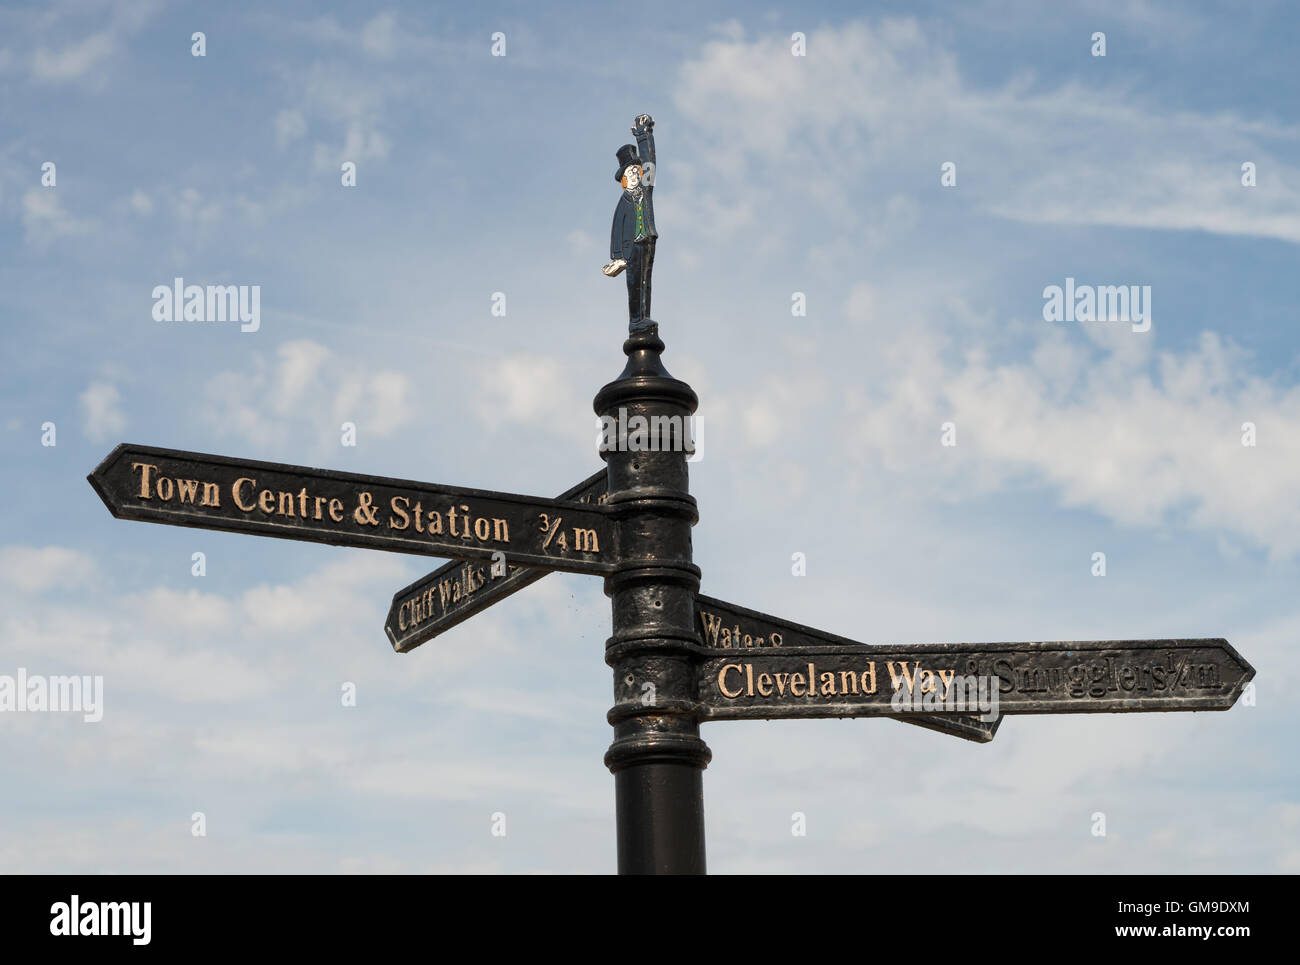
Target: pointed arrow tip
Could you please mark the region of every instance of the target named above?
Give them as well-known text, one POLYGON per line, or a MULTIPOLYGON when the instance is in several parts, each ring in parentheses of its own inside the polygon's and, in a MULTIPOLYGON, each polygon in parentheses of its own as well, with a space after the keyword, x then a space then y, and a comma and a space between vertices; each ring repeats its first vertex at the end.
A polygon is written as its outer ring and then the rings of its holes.
POLYGON ((115 518, 122 518, 104 482, 109 470, 116 462, 121 455, 131 447, 125 443, 120 443, 85 477, 106 507, 115 518))

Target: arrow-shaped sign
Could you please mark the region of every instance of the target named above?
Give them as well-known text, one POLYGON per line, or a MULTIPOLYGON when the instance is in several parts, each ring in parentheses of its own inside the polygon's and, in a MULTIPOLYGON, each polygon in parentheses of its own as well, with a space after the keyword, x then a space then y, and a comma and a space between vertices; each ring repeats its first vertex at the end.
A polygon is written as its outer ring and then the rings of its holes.
POLYGON ((804 646, 742 651, 704 660, 699 667, 698 686, 705 719, 849 717, 970 710, 995 696, 1000 714, 1021 714, 1229 710, 1256 671, 1223 639, 1160 640, 908 645, 896 647, 804 646))
POLYGON ((87 477, 114 517, 456 559, 496 561, 597 575, 611 573, 617 556, 610 516, 600 507, 588 504, 453 487, 406 480, 122 444, 87 477))
MULTIPOLYGON (((397 592, 394 596, 385 624, 385 631, 397 652, 406 652, 450 629, 470 617, 546 576, 550 569, 506 564, 463 563, 458 561, 449 563, 397 592)), ((558 500, 585 503, 600 503, 607 492, 607 471, 602 469, 583 482, 561 494, 558 500)))
MULTIPOLYGON (((705 648, 729 652, 730 661, 757 655, 759 659, 815 645, 831 652, 845 651, 854 655, 875 649, 854 641, 706 596, 696 598, 696 622, 705 648)), ((973 713, 899 713, 896 719, 947 734, 982 743, 992 740, 1001 722, 1000 716, 993 712, 982 713, 972 706, 973 713)), ((806 714, 777 714, 772 716, 836 716, 818 713, 806 714)), ((720 715, 709 713, 711 719, 721 719, 720 715)))

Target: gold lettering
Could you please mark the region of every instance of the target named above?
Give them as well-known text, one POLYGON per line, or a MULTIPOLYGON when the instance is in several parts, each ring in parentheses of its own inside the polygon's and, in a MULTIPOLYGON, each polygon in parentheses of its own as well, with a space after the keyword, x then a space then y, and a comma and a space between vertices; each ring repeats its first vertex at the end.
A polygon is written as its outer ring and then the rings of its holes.
POLYGON ((177 484, 180 501, 182 503, 194 503, 198 488, 198 480, 182 479, 178 479, 177 484))
POLYGON ((393 496, 390 502, 392 512, 401 522, 401 526, 396 523, 394 519, 390 517, 389 522, 390 529, 400 530, 404 530, 410 525, 409 521, 409 517, 405 509, 409 504, 407 497, 401 496, 393 496))
MULTIPOLYGON (((834 672, 823 672, 821 676, 820 691, 822 696, 832 696, 836 695, 835 680, 834 672)), ((852 677, 856 675, 851 674, 847 676, 852 677)))
POLYGON ((804 696, 803 689, 806 685, 803 673, 795 673, 791 675, 790 684, 790 691, 793 696, 804 696))
POLYGON ((278 494, 278 515, 294 517, 294 493, 283 491, 278 494))
POLYGON ((868 670, 862 672, 861 676, 862 686, 862 693, 866 695, 874 694, 876 691, 876 671, 874 661, 870 661, 868 665, 868 670), (871 681, 868 687, 868 677, 871 681))
POLYGON ((331 519, 335 522, 343 522, 343 502, 337 498, 330 498, 328 506, 328 511, 331 519))
POLYGON ((726 664, 720 671, 718 677, 718 686, 721 693, 727 698, 732 699, 740 696, 743 691, 743 687, 739 687, 733 692, 727 689, 725 679, 726 675, 729 670, 734 670, 739 673, 743 668, 737 664, 726 664))
POLYGON ((759 695, 766 697, 771 695, 772 691, 772 686, 771 679, 768 674, 764 673, 758 676, 757 682, 759 695))
POLYGON ((441 535, 443 532, 443 525, 442 516, 437 510, 429 510, 427 518, 428 533, 435 535, 441 535))
POLYGON ((474 533, 477 539, 481 541, 486 541, 490 533, 490 525, 487 518, 481 517, 474 520, 474 533))
MULTIPOLYGON (((887 662, 887 668, 890 675, 892 689, 898 690, 901 682, 905 681, 910 692, 914 690, 914 669, 905 662, 887 662), (897 665, 898 671, 894 670, 897 665)), ((915 664, 915 669, 919 670, 919 662, 915 664)))
POLYGON ((273 491, 269 490, 263 490, 259 495, 258 500, 258 504, 262 511, 268 515, 274 513, 275 509, 275 495, 273 491))
POLYGON ((700 613, 702 629, 704 630, 703 637, 706 643, 718 648, 718 634, 721 623, 721 618, 715 615, 701 610, 700 613))
POLYGON ((203 492, 201 505, 208 506, 219 507, 219 488, 217 484, 212 482, 203 482, 203 492))
POLYGON ((575 527, 574 529, 575 545, 575 550, 581 552, 599 552, 598 538, 595 530, 575 527))
POLYGON ((841 693, 847 695, 851 693, 855 696, 859 694, 857 673, 850 671, 840 671, 841 685, 841 693))
POLYGON ((158 470, 157 466, 152 464, 138 463, 133 463, 131 468, 141 470, 141 487, 139 495, 141 499, 146 499, 150 498, 149 476, 149 470, 158 470))
POLYGON ((168 477, 160 476, 156 484, 156 489, 158 498, 164 501, 169 501, 173 495, 173 485, 172 480, 168 477))
MULTIPOLYGON (((503 518, 493 518, 493 523, 494 531, 493 540, 500 542, 509 543, 508 527, 507 520, 503 518)), ((592 534, 592 540, 594 545, 595 537, 594 531, 592 534)), ((593 545, 593 551, 597 551, 597 548, 593 545)))
POLYGON ((251 503, 245 506, 240 497, 240 489, 241 485, 247 483, 251 489, 256 486, 256 480, 245 477, 241 477, 234 482, 232 486, 232 498, 236 506, 243 512, 252 512, 256 507, 256 503, 251 503))

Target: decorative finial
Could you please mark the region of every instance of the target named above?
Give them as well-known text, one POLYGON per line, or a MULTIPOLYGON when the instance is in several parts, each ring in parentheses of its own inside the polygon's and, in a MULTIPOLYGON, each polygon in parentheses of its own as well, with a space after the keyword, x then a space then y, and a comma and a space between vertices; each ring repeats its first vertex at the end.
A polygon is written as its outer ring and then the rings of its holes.
POLYGON ((653 135, 654 121, 649 114, 642 113, 637 116, 631 128, 637 144, 626 144, 618 149, 615 178, 624 188, 614 213, 611 237, 610 262, 601 269, 606 276, 615 277, 626 271, 629 303, 629 331, 632 335, 657 334, 657 326, 650 316, 651 294, 651 278, 657 234, 653 211, 653 193, 656 169, 656 159, 653 135))

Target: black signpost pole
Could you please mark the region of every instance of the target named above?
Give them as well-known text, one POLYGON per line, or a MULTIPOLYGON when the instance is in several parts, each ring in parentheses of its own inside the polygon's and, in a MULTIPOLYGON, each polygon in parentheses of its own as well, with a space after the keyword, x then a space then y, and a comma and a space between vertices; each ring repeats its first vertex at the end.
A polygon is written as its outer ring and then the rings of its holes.
POLYGON ((670 376, 659 359, 664 346, 653 326, 632 335, 623 345, 629 361, 618 379, 599 390, 593 406, 606 425, 618 426, 615 444, 602 446, 609 476, 608 508, 613 514, 618 560, 604 587, 612 602, 612 634, 606 644, 606 662, 613 668, 615 704, 607 715, 615 734, 604 761, 615 777, 618 871, 624 874, 702 874, 706 871, 702 776, 712 754, 699 735, 695 669, 698 637, 694 629, 694 604, 701 573, 692 562, 691 528, 698 520, 695 500, 689 494, 685 429, 699 402, 692 388, 670 376), (639 417, 657 428, 651 437, 660 444, 649 449, 625 428, 639 417))

